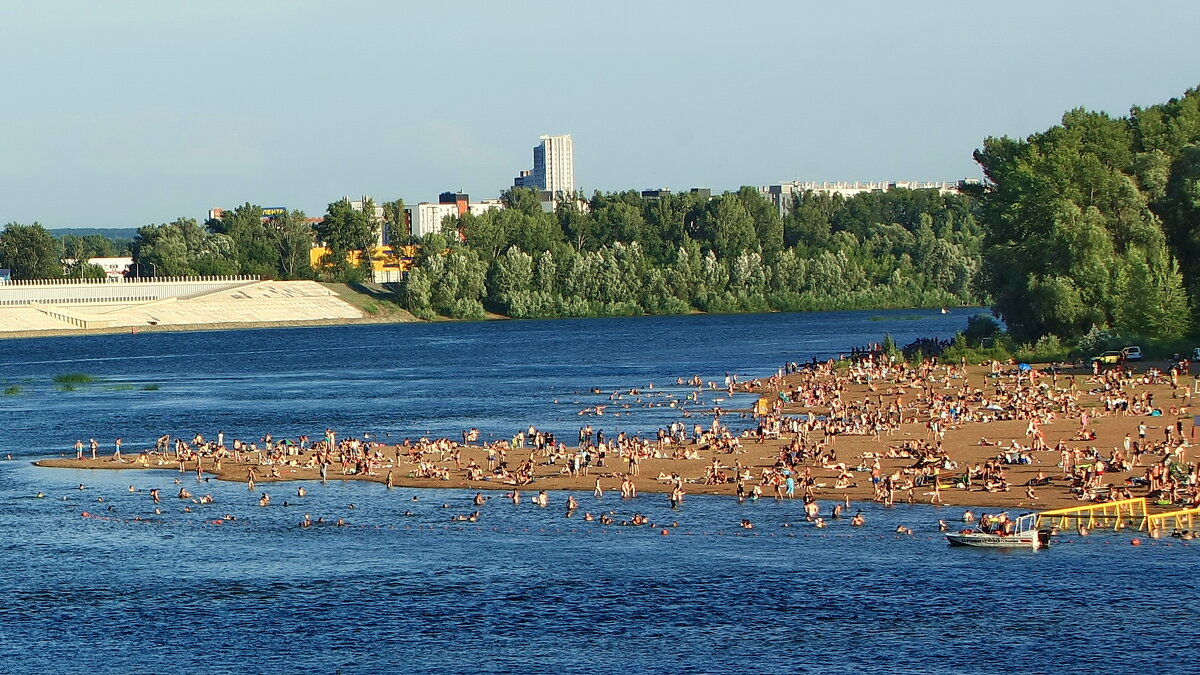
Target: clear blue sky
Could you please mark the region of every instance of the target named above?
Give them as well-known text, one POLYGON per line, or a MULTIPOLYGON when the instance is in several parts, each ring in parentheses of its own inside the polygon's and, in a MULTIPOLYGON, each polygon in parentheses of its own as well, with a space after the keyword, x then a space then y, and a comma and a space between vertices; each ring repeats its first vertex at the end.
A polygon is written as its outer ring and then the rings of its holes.
POLYGON ((1131 106, 1159 103, 1200 84, 1195 38, 1200 32, 1200 2, 1054 2, 595 2, 532 1, 431 3, 331 1, 89 2, 0 3, 0 56, 5 64, 3 104, 0 108, 0 222, 40 222, 48 227, 129 227, 204 215, 208 207, 253 203, 302 209, 314 216, 343 195, 430 202, 446 189, 494 198, 530 160, 539 134, 570 133, 575 139, 576 184, 585 191, 704 186, 719 190, 791 180, 948 180, 980 174, 970 155, 988 135, 1025 136, 1055 124, 1066 109, 1082 107, 1124 116, 1131 106))

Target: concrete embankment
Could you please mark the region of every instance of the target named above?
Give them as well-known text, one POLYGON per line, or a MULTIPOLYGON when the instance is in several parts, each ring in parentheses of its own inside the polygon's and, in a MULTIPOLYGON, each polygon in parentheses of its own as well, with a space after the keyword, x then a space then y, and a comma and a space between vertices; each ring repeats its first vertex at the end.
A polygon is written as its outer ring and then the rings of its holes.
POLYGON ((224 283, 197 284, 195 280, 163 281, 150 284, 76 284, 0 287, 0 337, 19 337, 147 330, 193 330, 209 328, 237 328, 314 325, 413 320, 411 316, 400 310, 380 309, 382 303, 342 285, 317 283, 312 281, 264 281, 230 278, 224 283))

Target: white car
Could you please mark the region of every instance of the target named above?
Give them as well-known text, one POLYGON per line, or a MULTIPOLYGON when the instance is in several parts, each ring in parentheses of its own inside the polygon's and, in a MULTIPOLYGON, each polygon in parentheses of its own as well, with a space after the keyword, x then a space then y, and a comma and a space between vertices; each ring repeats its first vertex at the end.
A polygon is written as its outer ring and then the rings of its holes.
POLYGON ((1140 346, 1128 346, 1122 350, 1125 360, 1130 361, 1141 361, 1143 357, 1140 346))

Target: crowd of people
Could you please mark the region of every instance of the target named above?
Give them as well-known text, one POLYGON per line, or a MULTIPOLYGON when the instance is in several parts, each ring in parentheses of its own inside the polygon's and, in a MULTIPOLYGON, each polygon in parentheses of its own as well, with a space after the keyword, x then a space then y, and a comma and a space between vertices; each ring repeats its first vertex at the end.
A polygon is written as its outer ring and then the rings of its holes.
MULTIPOLYGON (((740 499, 872 499, 888 506, 898 502, 961 503, 1002 500, 1029 507, 1055 500, 1094 502, 1144 496, 1164 506, 1200 507, 1200 467, 1187 458, 1192 377, 1180 365, 1136 371, 1125 364, 1095 368, 1038 368, 993 362, 981 368, 929 359, 913 365, 874 349, 857 351, 847 359, 784 365, 769 377, 742 381, 730 373, 722 383, 691 376, 678 378, 672 391, 647 387, 591 394, 608 398, 612 405, 670 406, 680 417, 649 435, 606 433, 595 420, 581 426, 574 447, 532 424, 501 440, 479 442, 479 429, 464 430, 459 438, 382 439, 372 435, 345 436, 330 428, 314 437, 278 438, 268 433, 248 441, 216 435, 160 436, 131 461, 122 452, 122 439, 114 440, 110 462, 243 479, 251 491, 262 481, 341 478, 378 480, 390 486, 447 484, 514 491, 518 488, 615 490, 629 500, 646 491, 666 493, 672 508, 681 506, 685 490, 730 495, 740 499), (757 395, 754 410, 726 410, 700 402, 710 393, 757 395)), ((104 459, 97 439, 74 442, 76 461, 104 459)))

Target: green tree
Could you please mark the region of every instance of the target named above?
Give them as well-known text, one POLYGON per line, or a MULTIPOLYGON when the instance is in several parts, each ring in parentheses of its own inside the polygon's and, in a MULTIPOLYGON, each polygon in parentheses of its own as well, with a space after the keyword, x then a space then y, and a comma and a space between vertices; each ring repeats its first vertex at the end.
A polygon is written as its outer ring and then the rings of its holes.
POLYGON ((725 195, 713 201, 701 217, 700 228, 718 257, 731 258, 743 252, 756 249, 758 244, 753 220, 741 200, 732 195, 725 195))
POLYGON ((119 252, 113 240, 99 234, 90 234, 83 237, 87 257, 113 257, 117 256, 119 252))
POLYGON ((41 224, 23 225, 10 221, 0 235, 0 265, 9 269, 13 279, 51 279, 63 277, 60 244, 41 224))
POLYGON ((516 247, 511 247, 494 261, 488 279, 488 287, 489 297, 494 299, 503 313, 512 315, 513 302, 530 291, 533 280, 533 257, 516 247))
POLYGON ((170 223, 158 225, 149 225, 139 229, 132 245, 135 262, 134 271, 139 276, 184 276, 200 274, 236 274, 238 269, 235 253, 236 244, 232 238, 224 234, 210 234, 192 218, 180 218, 170 223))
POLYGON ((403 198, 383 203, 384 220, 383 225, 388 244, 394 247, 407 244, 411 239, 411 228, 407 218, 405 204, 403 198))
POLYGON ((518 188, 514 187, 501 193, 500 198, 506 209, 511 210, 529 216, 535 215, 543 212, 538 192, 531 188, 518 188))
POLYGON ((757 242, 764 254, 769 257, 781 250, 784 245, 784 233, 783 224, 778 210, 758 189, 748 186, 743 186, 736 194, 752 220, 757 242))
POLYGON ((274 218, 267 226, 266 230, 277 254, 279 271, 282 279, 303 279, 312 277, 311 258, 310 254, 314 240, 314 230, 309 224, 303 211, 291 210, 274 218))
POLYGON ((271 277, 278 276, 280 269, 279 251, 272 239, 268 223, 264 223, 262 206, 246 203, 236 208, 222 212, 221 218, 208 221, 206 225, 209 232, 215 235, 226 235, 233 243, 231 258, 237 262, 233 273, 239 273, 271 277))
POLYGON ((629 243, 634 241, 638 241, 646 225, 640 209, 628 203, 616 201, 607 203, 592 212, 592 219, 594 231, 594 241, 604 245, 610 245, 617 242, 629 243))
POLYGON ((353 251, 359 251, 367 258, 369 248, 375 241, 375 230, 366 213, 353 209, 348 199, 343 199, 329 204, 325 215, 315 229, 318 239, 327 246, 328 252, 321 263, 330 271, 332 278, 344 281, 358 281, 362 279, 361 266, 357 269, 352 268, 349 255, 353 251))

